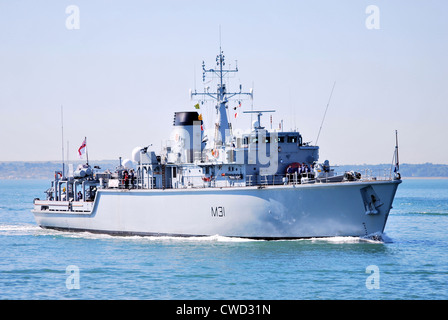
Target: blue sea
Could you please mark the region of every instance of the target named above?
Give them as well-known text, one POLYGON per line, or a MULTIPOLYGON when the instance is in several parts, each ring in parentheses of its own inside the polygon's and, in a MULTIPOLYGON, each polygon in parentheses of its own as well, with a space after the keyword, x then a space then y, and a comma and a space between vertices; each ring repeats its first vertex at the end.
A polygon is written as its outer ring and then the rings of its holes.
POLYGON ((328 300, 332 299, 341 300, 448 300, 448 179, 406 179, 399 187, 382 241, 372 241, 351 237, 282 241, 258 241, 214 236, 203 238, 137 237, 121 237, 84 233, 75 233, 45 230, 38 228, 30 211, 34 197, 42 198, 50 182, 39 180, 0 180, 0 299, 24 300, 119 299, 182 300, 328 300))

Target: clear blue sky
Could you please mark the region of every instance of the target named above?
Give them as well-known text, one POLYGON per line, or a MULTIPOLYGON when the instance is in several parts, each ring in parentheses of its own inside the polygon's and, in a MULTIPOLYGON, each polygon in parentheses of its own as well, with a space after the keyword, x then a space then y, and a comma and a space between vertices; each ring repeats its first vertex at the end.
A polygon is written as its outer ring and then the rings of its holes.
MULTIPOLYGON (((64 148, 69 141, 69 158, 76 159, 76 150, 87 135, 89 159, 127 159, 135 146, 153 144, 158 148, 170 135, 174 111, 195 110, 188 94, 190 88, 202 89, 201 60, 212 66, 219 49, 219 25, 222 30, 222 46, 229 65, 238 59, 239 75, 229 83, 236 88, 241 83, 244 89, 254 88, 254 108, 275 108, 274 126, 283 120, 286 129, 297 128, 307 141, 315 142, 332 86, 336 80, 335 89, 319 139, 321 161, 328 159, 334 164, 391 163, 393 155, 396 129, 399 133, 401 162, 410 163, 448 163, 448 21, 448 1, 398 1, 394 0, 308 1, 80 1, 18 1, 0 0, 0 161, 61 160, 61 104, 64 109, 64 148), (366 29, 366 7, 375 4, 379 9, 379 29, 366 29), (80 29, 69 30, 66 26, 68 5, 79 7, 80 29)), ((240 116, 234 126, 241 127, 249 124, 249 116, 240 116)), ((243 100, 243 109, 250 110, 252 102, 243 100)))

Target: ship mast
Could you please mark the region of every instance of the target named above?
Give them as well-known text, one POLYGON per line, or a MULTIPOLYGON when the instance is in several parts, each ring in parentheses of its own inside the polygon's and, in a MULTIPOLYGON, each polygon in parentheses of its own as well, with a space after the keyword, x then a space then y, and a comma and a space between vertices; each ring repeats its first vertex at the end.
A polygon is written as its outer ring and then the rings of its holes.
POLYGON ((233 69, 225 69, 225 57, 220 45, 219 55, 217 55, 216 60, 217 69, 206 69, 204 60, 202 64, 203 74, 203 83, 205 81, 207 74, 217 75, 218 79, 218 84, 216 93, 212 93, 205 89, 203 93, 193 92, 191 93, 191 97, 196 96, 201 96, 203 101, 208 97, 209 97, 216 101, 215 133, 214 136, 214 149, 216 150, 225 148, 226 142, 226 135, 231 134, 231 125, 227 116, 227 104, 231 98, 237 95, 246 95, 253 98, 253 93, 242 92, 240 87, 240 92, 227 92, 225 83, 224 82, 224 78, 227 74, 239 72, 237 66, 233 69))

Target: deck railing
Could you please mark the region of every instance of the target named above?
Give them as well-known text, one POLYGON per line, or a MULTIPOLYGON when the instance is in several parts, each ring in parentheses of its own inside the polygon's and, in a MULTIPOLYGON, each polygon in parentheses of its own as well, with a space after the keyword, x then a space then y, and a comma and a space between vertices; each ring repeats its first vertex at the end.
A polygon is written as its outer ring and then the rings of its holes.
POLYGON ((393 180, 386 170, 383 170, 381 175, 374 175, 371 170, 365 170, 360 179, 355 178, 351 179, 344 179, 344 173, 332 175, 321 175, 317 178, 314 173, 297 174, 259 175, 246 175, 244 180, 221 179, 217 180, 215 176, 208 180, 204 181, 201 176, 184 176, 182 180, 169 178, 165 183, 163 187, 161 183, 156 186, 154 179, 136 177, 132 183, 131 181, 126 185, 124 179, 119 179, 114 188, 119 189, 160 189, 164 188, 168 189, 185 188, 208 188, 223 187, 246 186, 262 186, 285 185, 292 185, 320 183, 362 181, 393 180))

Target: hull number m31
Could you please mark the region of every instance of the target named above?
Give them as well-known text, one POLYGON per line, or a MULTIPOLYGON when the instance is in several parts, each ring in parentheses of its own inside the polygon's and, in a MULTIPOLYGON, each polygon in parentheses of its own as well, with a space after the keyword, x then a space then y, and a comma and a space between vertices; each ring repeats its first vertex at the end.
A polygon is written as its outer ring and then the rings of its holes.
POLYGON ((218 206, 216 207, 211 207, 211 216, 214 217, 225 217, 225 208, 222 206, 218 206))

